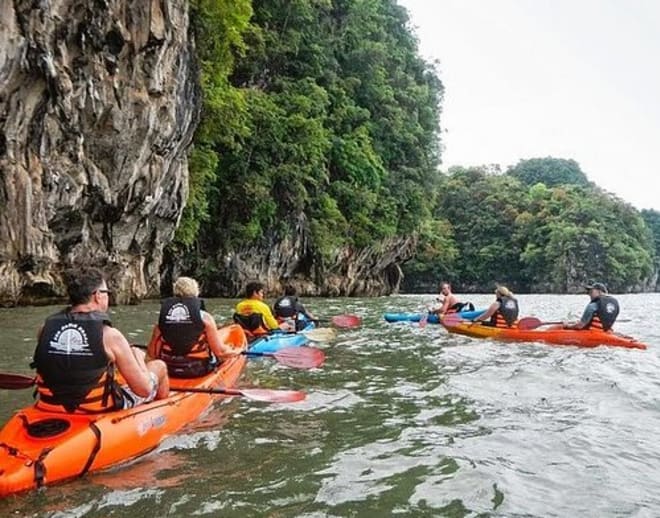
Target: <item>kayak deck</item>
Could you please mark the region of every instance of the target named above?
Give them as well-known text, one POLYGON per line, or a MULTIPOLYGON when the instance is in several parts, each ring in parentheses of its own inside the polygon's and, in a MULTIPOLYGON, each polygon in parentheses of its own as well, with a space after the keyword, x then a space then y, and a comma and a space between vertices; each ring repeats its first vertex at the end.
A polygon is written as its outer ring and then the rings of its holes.
MULTIPOLYGON (((151 451, 167 436, 173 434, 195 419, 220 396, 206 393, 173 392, 170 397, 130 409, 98 414, 73 414, 62 412, 47 412, 31 406, 17 412, 0 432, 0 497, 81 476, 86 473, 111 467, 125 462, 151 451)), ((176 389, 230 387, 238 381, 246 362, 246 356, 238 355, 226 359, 215 371, 204 377, 192 379, 170 379, 171 386, 176 389)), ((234 325, 219 330, 226 344, 238 350, 245 349, 245 336, 240 326, 234 325)))
POLYGON ((302 332, 289 333, 281 331, 275 331, 267 335, 258 338, 249 344, 249 351, 256 353, 273 353, 285 348, 292 347, 299 347, 309 343, 309 339, 304 333, 304 331, 309 331, 316 328, 314 322, 308 322, 302 332))
MULTIPOLYGON (((416 313, 408 312, 394 313, 396 312, 390 312, 383 315, 385 320, 390 323, 401 322, 420 322, 425 316, 428 324, 441 324, 437 314, 416 313)), ((457 315, 464 319, 469 320, 476 318, 486 310, 475 310, 473 311, 465 311, 452 314, 457 315)))

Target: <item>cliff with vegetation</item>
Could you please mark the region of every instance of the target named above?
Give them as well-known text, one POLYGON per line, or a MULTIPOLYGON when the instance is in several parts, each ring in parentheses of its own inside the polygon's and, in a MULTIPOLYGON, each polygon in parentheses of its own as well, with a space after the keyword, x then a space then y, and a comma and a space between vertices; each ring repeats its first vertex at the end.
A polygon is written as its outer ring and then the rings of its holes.
POLYGON ((248 280, 258 278, 277 290, 284 281, 294 283, 307 295, 380 295, 397 290, 401 279, 400 264, 414 256, 419 226, 431 215, 431 191, 439 163, 439 107, 443 88, 431 67, 418 57, 416 41, 409 28, 406 11, 391 0, 381 2, 289 0, 250 2, 243 0, 232 4, 234 35, 241 34, 228 50, 225 40, 214 37, 225 32, 229 10, 206 11, 198 39, 206 97, 203 120, 190 163, 196 202, 188 206, 171 253, 169 277, 185 270, 202 279, 207 293, 236 296, 248 280), (252 16, 239 18, 235 13, 244 13, 252 7, 252 16))
POLYGON ((273 291, 293 282, 303 295, 383 295, 399 290, 434 292, 441 277, 454 282, 459 291, 491 291, 494 282, 508 283, 517 291, 571 292, 591 278, 607 282, 616 291, 656 289, 659 260, 660 216, 656 211, 639 212, 591 183, 573 160, 551 158, 526 160, 505 172, 482 168, 455 168, 441 174, 440 109, 444 89, 433 65, 421 60, 406 11, 393 0, 123 0, 91 3, 81 0, 17 1, 0 4, 0 304, 43 303, 63 296, 62 271, 71 266, 90 264, 105 269, 117 302, 130 302, 167 292, 173 277, 183 273, 199 278, 206 296, 237 296, 247 281, 260 278, 273 291))

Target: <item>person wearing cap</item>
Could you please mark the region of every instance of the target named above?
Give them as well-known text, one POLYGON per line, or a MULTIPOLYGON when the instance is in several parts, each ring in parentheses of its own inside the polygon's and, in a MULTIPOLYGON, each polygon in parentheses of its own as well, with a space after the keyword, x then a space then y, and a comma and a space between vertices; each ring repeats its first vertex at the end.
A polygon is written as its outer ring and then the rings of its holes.
POLYGON ((565 323, 562 328, 579 330, 586 329, 593 329, 605 331, 610 330, 615 322, 620 310, 618 302, 615 298, 609 295, 605 284, 598 282, 585 286, 591 300, 586 307, 580 320, 575 323, 565 323))
POLYGON ((295 286, 289 284, 285 286, 284 295, 278 298, 273 305, 273 313, 278 322, 287 322, 298 331, 304 329, 308 322, 315 321, 319 321, 312 313, 308 311, 299 299, 297 293, 295 286))
POLYGON ((481 322, 485 325, 501 328, 507 328, 516 327, 519 312, 519 308, 517 300, 506 286, 498 285, 495 291, 496 300, 490 305, 488 309, 474 320, 474 322, 481 322))

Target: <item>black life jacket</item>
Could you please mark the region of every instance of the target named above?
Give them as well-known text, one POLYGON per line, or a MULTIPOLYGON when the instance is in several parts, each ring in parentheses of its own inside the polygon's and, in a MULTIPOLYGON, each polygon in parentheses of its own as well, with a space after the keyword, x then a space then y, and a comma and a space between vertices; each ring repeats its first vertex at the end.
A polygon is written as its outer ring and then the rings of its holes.
POLYGON ((447 313, 453 313, 465 311, 474 311, 475 309, 473 303, 469 302, 464 303, 460 302, 458 302, 448 308, 447 313))
POLYGON ((603 295, 594 300, 597 305, 597 309, 593 316, 591 321, 587 327, 593 329, 600 329, 604 331, 610 330, 617 319, 620 309, 618 302, 615 298, 608 295, 603 295))
POLYGON ((284 296, 277 299, 273 307, 274 311, 274 316, 282 318, 292 318, 297 316, 299 303, 297 296, 288 296, 284 296))
POLYGON ((163 360, 167 367, 169 376, 173 378, 195 378, 203 376, 214 370, 217 365, 217 361, 211 352, 205 337, 204 324, 201 313, 203 301, 196 297, 172 297, 162 301, 158 324, 161 335, 160 343, 156 345, 157 358, 163 360))
POLYGON ((496 299, 500 304, 500 305, 496 313, 491 316, 490 325, 497 327, 512 327, 515 323, 518 317, 519 311, 518 303, 515 298, 503 296, 496 299))
POLYGON ((37 389, 40 401, 48 405, 61 406, 67 411, 99 412, 122 407, 123 401, 119 387, 114 378, 114 369, 107 356, 103 344, 103 325, 111 325, 108 315, 100 312, 73 313, 67 308, 47 318, 41 333, 34 355, 32 366, 37 369, 38 379, 37 389))
POLYGON ((163 340, 176 355, 181 356, 188 354, 199 341, 204 329, 204 324, 201 314, 201 299, 194 297, 173 297, 162 300, 158 324, 163 340))

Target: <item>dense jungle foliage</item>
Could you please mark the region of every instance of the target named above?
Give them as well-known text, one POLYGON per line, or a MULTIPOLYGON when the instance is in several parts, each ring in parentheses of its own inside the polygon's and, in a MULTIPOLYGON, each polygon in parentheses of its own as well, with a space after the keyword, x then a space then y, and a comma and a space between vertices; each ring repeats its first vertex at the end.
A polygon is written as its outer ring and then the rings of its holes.
POLYGON ((311 235, 311 246, 321 258, 340 245, 365 246, 385 237, 415 232, 431 213, 431 191, 439 160, 439 106, 443 88, 432 68, 418 57, 416 40, 407 25, 407 12, 393 1, 315 0, 217 1, 193 1, 193 19, 202 67, 202 83, 205 94, 204 118, 191 159, 191 195, 177 238, 180 245, 202 244, 206 253, 265 242, 265 236, 283 237, 304 213, 311 235))
POLYGON ((448 229, 443 251, 431 243, 421 244, 423 253, 406 266, 409 289, 426 287, 441 278, 451 280, 461 291, 491 291, 496 282, 508 284, 518 291, 547 292, 576 292, 588 281, 601 280, 616 292, 654 289, 654 274, 657 270, 657 248, 660 243, 660 213, 646 210, 642 215, 633 207, 589 182, 577 163, 571 160, 546 158, 524 160, 504 173, 483 168, 451 168, 443 180, 437 196, 435 217, 448 229))
POLYGON ((455 168, 440 174, 440 106, 444 89, 433 66, 421 60, 405 9, 392 0, 192 0, 191 11, 204 95, 203 117, 190 158, 190 194, 174 245, 200 264, 236 248, 263 247, 287 235, 301 220, 307 226, 315 259, 321 262, 340 246, 367 247, 391 236, 419 235, 417 257, 405 265, 405 289, 428 291, 442 278, 453 281, 458 290, 490 290, 494 282, 506 282, 519 291, 571 291, 590 278, 608 282, 614 290, 648 289, 657 266, 660 241, 660 215, 654 211, 639 212, 591 183, 574 160, 547 158, 525 160, 504 173, 483 168, 455 168))

